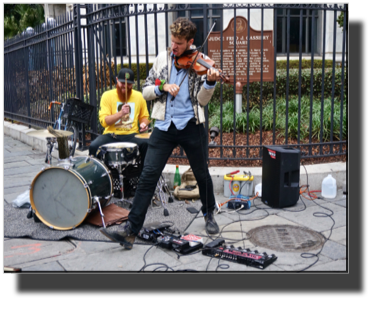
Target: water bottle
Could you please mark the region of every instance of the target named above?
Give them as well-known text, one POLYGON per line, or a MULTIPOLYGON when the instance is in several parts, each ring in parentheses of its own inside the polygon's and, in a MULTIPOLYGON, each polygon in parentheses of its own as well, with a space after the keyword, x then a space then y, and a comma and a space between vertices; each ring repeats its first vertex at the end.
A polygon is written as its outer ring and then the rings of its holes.
POLYGON ((327 198, 335 198, 337 193, 337 188, 336 181, 332 176, 330 173, 328 176, 323 179, 322 184, 322 188, 321 193, 322 197, 327 198))
POLYGON ((176 165, 176 169, 174 177, 173 186, 174 190, 177 186, 180 186, 181 184, 181 180, 179 171, 179 167, 180 166, 176 165))

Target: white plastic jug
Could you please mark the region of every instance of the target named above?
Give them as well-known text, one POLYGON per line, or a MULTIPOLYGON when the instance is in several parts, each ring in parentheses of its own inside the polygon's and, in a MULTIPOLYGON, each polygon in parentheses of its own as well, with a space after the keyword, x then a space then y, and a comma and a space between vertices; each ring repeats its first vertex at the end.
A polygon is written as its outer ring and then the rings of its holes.
POLYGON ((256 185, 255 188, 255 196, 256 194, 257 193, 258 193, 258 197, 261 197, 262 193, 262 184, 260 183, 256 185))
POLYGON ((337 193, 337 187, 335 177, 334 179, 330 173, 328 176, 323 179, 322 184, 322 188, 321 193, 322 197, 327 198, 335 198, 337 193))

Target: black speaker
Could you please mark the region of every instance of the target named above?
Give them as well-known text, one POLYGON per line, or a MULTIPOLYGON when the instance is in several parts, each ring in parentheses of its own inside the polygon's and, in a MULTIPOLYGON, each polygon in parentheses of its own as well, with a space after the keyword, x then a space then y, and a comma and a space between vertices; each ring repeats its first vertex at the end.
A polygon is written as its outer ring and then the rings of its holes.
POLYGON ((266 204, 274 208, 279 208, 291 206, 297 203, 299 196, 300 163, 300 151, 296 149, 279 146, 264 146, 263 151, 262 174, 262 201, 266 204))

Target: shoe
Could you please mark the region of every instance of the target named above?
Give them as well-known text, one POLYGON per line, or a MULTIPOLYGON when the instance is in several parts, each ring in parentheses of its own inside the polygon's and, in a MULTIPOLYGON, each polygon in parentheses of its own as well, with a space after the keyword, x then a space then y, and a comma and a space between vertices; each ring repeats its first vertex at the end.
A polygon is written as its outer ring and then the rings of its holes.
POLYGON ((100 232, 112 241, 117 242, 127 250, 131 250, 136 237, 136 234, 131 231, 130 223, 128 220, 124 226, 119 226, 119 230, 112 232, 108 231, 104 228, 100 228, 100 232))
POLYGON ((219 227, 217 223, 214 218, 214 211, 212 211, 205 214, 204 213, 204 217, 206 224, 206 231, 210 234, 215 234, 219 233, 219 227))

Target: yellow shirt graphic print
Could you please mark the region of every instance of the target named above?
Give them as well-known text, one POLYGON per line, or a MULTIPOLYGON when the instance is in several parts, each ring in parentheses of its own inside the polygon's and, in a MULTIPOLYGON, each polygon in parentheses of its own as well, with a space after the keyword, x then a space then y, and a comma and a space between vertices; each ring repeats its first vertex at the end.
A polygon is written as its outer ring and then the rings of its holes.
MULTIPOLYGON (((115 127, 117 131, 123 131, 132 129, 132 127, 135 115, 135 103, 127 102, 128 113, 115 123, 115 127)), ((120 112, 122 108, 125 103, 119 102, 117 102, 116 107, 116 112, 120 112)))
POLYGON ((100 123, 105 129, 103 134, 112 133, 119 135, 123 135, 135 133, 139 133, 139 122, 143 119, 149 119, 149 113, 146 104, 146 102, 142 96, 141 92, 133 90, 129 99, 127 103, 130 107, 130 112, 121 119, 118 120, 115 124, 109 125, 106 124, 105 119, 108 116, 113 115, 120 111, 123 104, 125 104, 118 96, 116 88, 103 93, 100 104, 99 119, 100 123))

